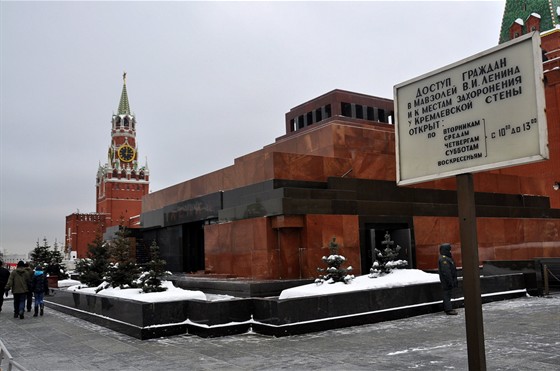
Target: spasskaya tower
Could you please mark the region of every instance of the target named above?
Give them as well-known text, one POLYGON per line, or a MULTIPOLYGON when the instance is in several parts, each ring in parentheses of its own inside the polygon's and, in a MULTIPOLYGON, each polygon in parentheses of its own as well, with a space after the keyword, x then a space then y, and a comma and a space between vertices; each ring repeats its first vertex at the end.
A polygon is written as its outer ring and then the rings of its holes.
POLYGON ((149 193, 149 172, 146 159, 145 165, 140 165, 138 145, 136 139, 136 119, 130 108, 126 84, 126 73, 124 73, 122 91, 118 107, 117 113, 112 115, 111 124, 111 139, 107 154, 107 162, 103 165, 99 165, 96 178, 96 211, 88 213, 77 212, 66 216, 66 236, 64 250, 67 258, 87 258, 89 244, 93 243, 96 237, 104 234, 109 227, 121 225, 128 228, 139 228, 142 197, 149 193))
POLYGON ((123 86, 117 113, 112 115, 111 126, 111 140, 107 154, 107 163, 99 166, 96 179, 96 213, 105 215, 105 228, 120 225, 130 228, 138 227, 141 210, 141 198, 149 192, 149 173, 147 162, 140 166, 138 145, 136 139, 136 131, 137 123, 135 115, 131 111, 129 103, 126 82, 126 73, 123 73, 123 86))

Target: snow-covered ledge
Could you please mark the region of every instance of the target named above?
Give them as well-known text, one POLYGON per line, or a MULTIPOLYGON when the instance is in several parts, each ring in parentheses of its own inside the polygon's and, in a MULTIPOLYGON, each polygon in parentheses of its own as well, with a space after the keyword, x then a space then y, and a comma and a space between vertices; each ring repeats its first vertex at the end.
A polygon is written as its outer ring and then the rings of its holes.
MULTIPOLYGON (((51 296, 46 297, 47 306, 104 326, 140 339, 144 339, 188 333, 209 337, 237 334, 251 331, 267 335, 283 336, 390 320, 442 311, 440 282, 406 284, 396 287, 372 288, 342 292, 300 296, 283 299, 278 297, 256 298, 229 298, 225 300, 198 300, 194 299, 148 302, 111 296, 102 296, 63 289, 56 289, 51 296)), ((483 302, 509 299, 526 295, 526 286, 523 273, 481 277, 481 290, 483 302)), ((462 307, 461 281, 454 302, 456 307, 462 307)))

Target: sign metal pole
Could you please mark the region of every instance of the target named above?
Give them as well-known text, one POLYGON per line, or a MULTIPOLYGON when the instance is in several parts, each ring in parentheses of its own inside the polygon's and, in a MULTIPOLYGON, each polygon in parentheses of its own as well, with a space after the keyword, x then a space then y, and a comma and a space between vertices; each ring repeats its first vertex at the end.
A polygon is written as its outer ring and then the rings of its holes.
POLYGON ((397 185, 403 186, 437 180, 455 176, 457 181, 457 198, 462 258, 466 332, 467 337, 469 370, 486 371, 485 349, 480 284, 475 197, 472 173, 500 169, 549 159, 542 53, 539 33, 535 31, 447 66, 394 86, 396 123, 395 130, 397 185))
POLYGON ((456 175, 457 185, 458 215, 459 219, 461 247, 463 274, 463 288, 465 308, 465 319, 469 370, 474 371, 486 371, 486 365, 483 322, 480 282, 476 217, 473 177, 471 173, 456 175))

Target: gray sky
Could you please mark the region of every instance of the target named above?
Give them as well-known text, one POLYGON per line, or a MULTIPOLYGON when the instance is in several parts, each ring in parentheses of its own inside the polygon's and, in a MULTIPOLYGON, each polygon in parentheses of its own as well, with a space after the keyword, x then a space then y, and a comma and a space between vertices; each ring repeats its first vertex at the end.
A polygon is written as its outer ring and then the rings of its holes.
POLYGON ((99 163, 105 163, 110 139, 110 119, 118 106, 122 85, 122 72, 127 71, 127 87, 131 108, 137 119, 137 139, 141 164, 147 156, 153 191, 229 166, 235 158, 262 148, 284 134, 284 115, 290 108, 337 88, 392 99, 394 85, 470 56, 497 45, 505 1, 443 1, 296 2, 24 2, 1 0, 0 5, 1 94, 0 99, 0 250, 22 254, 34 248, 37 240, 46 237, 49 242, 64 243, 65 217, 72 212, 95 212, 95 179, 99 163))

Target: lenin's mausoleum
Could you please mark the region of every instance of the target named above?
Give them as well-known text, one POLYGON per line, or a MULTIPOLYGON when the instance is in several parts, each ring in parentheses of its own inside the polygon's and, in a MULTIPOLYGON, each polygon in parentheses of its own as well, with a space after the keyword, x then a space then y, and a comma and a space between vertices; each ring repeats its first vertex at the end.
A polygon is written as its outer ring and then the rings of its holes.
MULTIPOLYGON (((132 167, 133 161, 113 153, 114 166, 108 174, 101 172, 101 184, 126 185, 108 180, 133 175, 138 194, 142 194, 139 226, 127 220, 147 246, 155 239, 170 271, 260 279, 291 279, 316 277, 322 256, 329 254, 328 246, 334 235, 354 274, 367 274, 372 264, 372 249, 380 247, 386 233, 401 247, 400 258, 408 261, 410 268, 436 269, 440 243, 447 242, 454 244, 454 260, 461 266, 459 227, 455 178, 451 178, 405 187, 397 187, 393 100, 340 90, 334 90, 291 109, 285 116, 285 134, 257 151, 235 159, 229 167, 147 194, 147 169, 132 167)), ((560 45, 559 17, 542 1, 529 1, 526 10, 507 1, 500 40, 504 42, 535 30, 541 33, 550 160, 542 162, 474 174, 480 265, 486 261, 525 260, 540 257, 560 257, 560 45)), ((117 151, 124 143, 124 135, 114 147, 117 151)))

